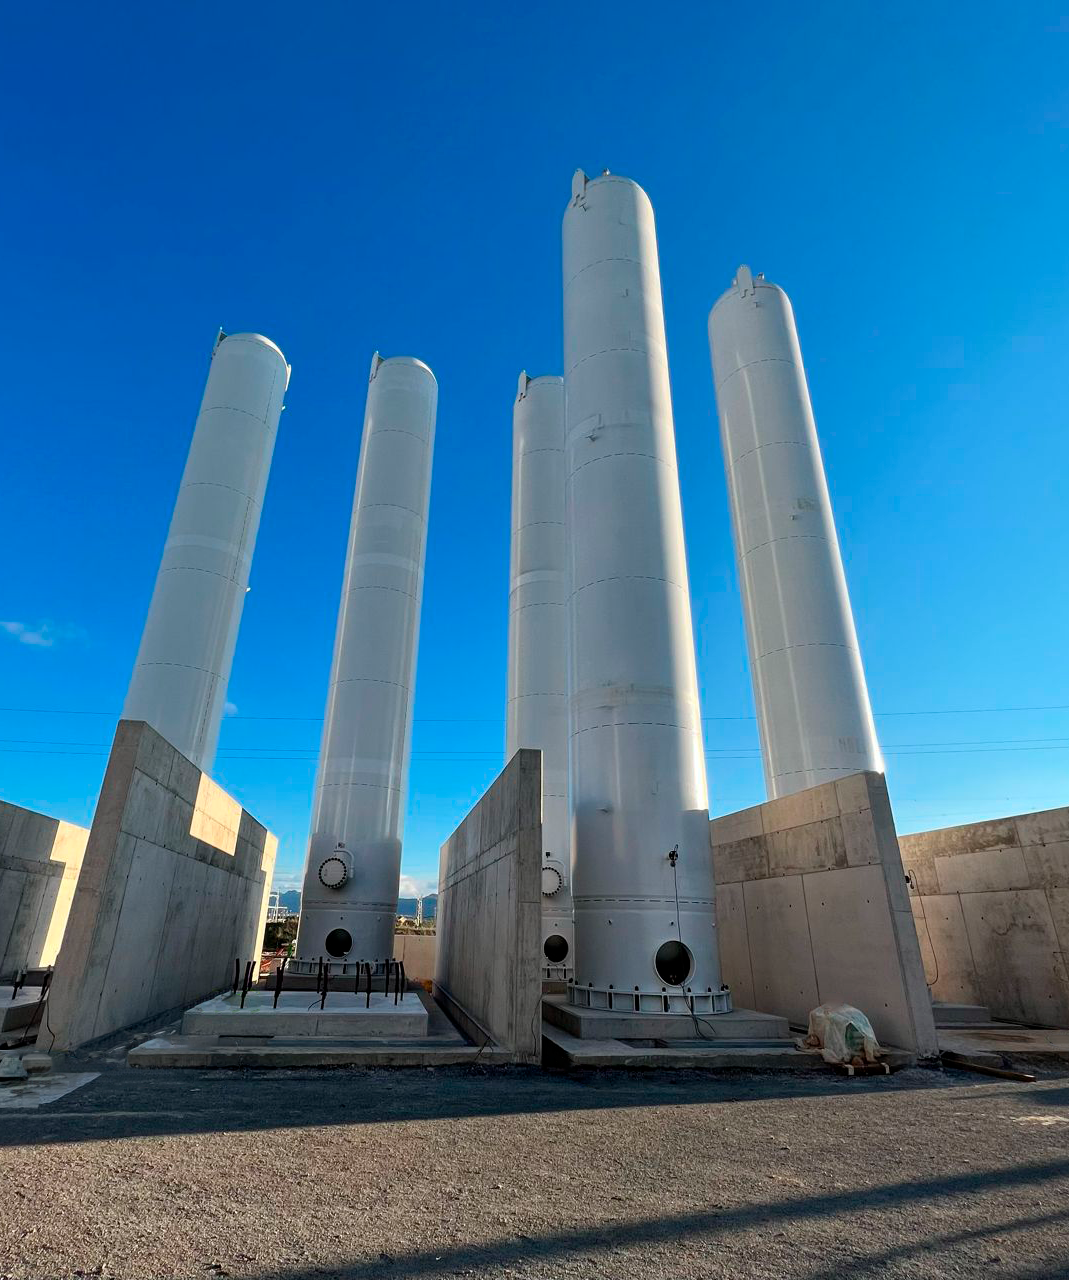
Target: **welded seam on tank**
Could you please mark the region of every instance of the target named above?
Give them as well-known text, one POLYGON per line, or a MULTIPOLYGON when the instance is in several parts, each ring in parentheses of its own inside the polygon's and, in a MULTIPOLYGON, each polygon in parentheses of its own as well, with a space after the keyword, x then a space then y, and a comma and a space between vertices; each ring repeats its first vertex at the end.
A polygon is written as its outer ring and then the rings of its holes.
POLYGON ((208 574, 212 576, 217 576, 226 582, 237 584, 237 577, 197 566, 187 565, 173 565, 165 568, 161 567, 158 577, 162 577, 165 574, 173 572, 195 572, 208 574))
POLYGON ((567 375, 571 375, 582 365, 592 360, 608 354, 626 353, 637 354, 645 356, 656 355, 667 355, 666 342, 660 344, 658 348, 640 347, 630 346, 605 348, 582 357, 567 369, 567 375))
POLYGON ((214 678, 218 678, 219 673, 211 669, 198 667, 190 664, 183 664, 170 662, 152 661, 146 661, 136 663, 136 668, 152 666, 159 666, 172 667, 181 669, 198 671, 211 676, 214 678))
POLYGON ((782 363, 787 364, 793 367, 798 367, 795 361, 786 359, 779 357, 764 357, 750 361, 743 365, 740 365, 716 384, 716 390, 719 390, 724 384, 738 373, 754 365, 768 363, 782 363))
POLYGON ((372 683, 388 685, 392 687, 396 687, 406 692, 410 691, 409 687, 399 682, 389 681, 367 677, 346 677, 332 681, 329 689, 333 689, 336 685, 348 683, 372 683))
POLYGON ((651 575, 615 575, 615 576, 594 580, 579 587, 570 593, 569 599, 573 599, 580 592, 594 586, 614 581, 645 581, 662 582, 682 591, 687 590, 683 584, 677 583, 668 578, 658 577, 651 575))
POLYGON ((207 413, 223 410, 237 413, 251 417, 262 425, 266 425, 268 417, 259 415, 247 410, 235 406, 227 405, 213 405, 202 407, 199 417, 207 413))
POLYGON ((803 448, 810 448, 810 441, 783 440, 785 441, 770 441, 762 443, 730 460, 729 466, 732 470, 744 459, 766 448, 785 446, 795 446, 803 448))
POLYGON ((565 521, 556 521, 542 520, 540 521, 530 521, 523 524, 513 527, 513 532, 519 532, 525 529, 530 528, 544 526, 555 526, 564 527, 565 521))
MULTIPOLYGON (((858 769, 852 765, 834 766, 814 766, 804 769, 776 772, 772 775, 774 780, 784 778, 818 773, 833 774, 837 777, 848 777, 857 772, 866 771, 862 769, 858 769)), ((776 797, 776 799, 785 799, 789 797, 776 797)), ((859 751, 858 756, 866 754, 859 751)))
POLYGON ((567 479, 570 480, 586 467, 615 458, 636 457, 651 460, 665 466, 673 473, 678 472, 678 465, 654 454, 637 451, 621 451, 608 454, 601 454, 580 464, 568 474, 567 479))
POLYGON ((425 446, 429 444, 428 438, 417 433, 400 428, 380 426, 375 425, 369 433, 369 439, 373 439, 378 436, 390 433, 403 434, 407 435, 415 439, 425 446))
POLYGON ((522 459, 538 453, 548 452, 553 453, 564 453, 564 446, 541 446, 537 448, 521 450, 520 457, 522 459))
POLYGON ((626 262, 640 267, 644 264, 642 259, 620 256, 596 260, 587 264, 574 274, 563 286, 565 290, 581 275, 593 267, 607 263, 626 262))
POLYGON ((817 540, 822 541, 830 545, 832 541, 824 534, 802 534, 789 534, 774 538, 750 548, 742 553, 742 559, 759 550, 780 542, 802 540, 817 540))
POLYGON ((417 597, 414 593, 407 592, 399 588, 369 584, 355 585, 345 589, 345 594, 349 595, 359 591, 369 590, 388 591, 405 596, 405 597, 415 601, 417 597))
MULTIPOLYGON (((675 897, 637 896, 573 895, 573 903, 659 903, 669 905, 674 905, 675 897)), ((679 899, 680 905, 686 904, 711 905, 715 903, 715 897, 705 898, 685 898, 681 895, 679 899)))
POLYGON ((392 786, 380 783, 357 782, 349 780, 329 781, 325 780, 316 784, 317 790, 323 790, 329 787, 361 787, 373 789, 380 789, 401 794, 402 786, 392 786))
POLYGON ((386 508, 406 511, 414 515, 423 523, 425 523, 425 519, 421 512, 398 503, 361 503, 355 510, 354 514, 367 510, 378 508, 386 508))
POLYGON ((700 730, 693 724, 682 724, 674 722, 646 721, 616 721, 603 724, 595 725, 573 730, 570 736, 574 737, 586 732, 624 727, 665 727, 680 730, 689 734, 698 735, 700 730))
POLYGON ((189 481, 182 484, 180 490, 180 494, 186 490, 195 487, 213 487, 220 488, 238 495, 257 506, 261 505, 254 496, 246 491, 216 482, 204 481, 189 481))
POLYGON ((788 645, 774 650, 767 651, 758 655, 757 660, 760 661, 770 656, 791 651, 797 649, 815 647, 829 647, 842 649, 860 655, 859 646, 835 642, 808 642, 803 644, 788 645))

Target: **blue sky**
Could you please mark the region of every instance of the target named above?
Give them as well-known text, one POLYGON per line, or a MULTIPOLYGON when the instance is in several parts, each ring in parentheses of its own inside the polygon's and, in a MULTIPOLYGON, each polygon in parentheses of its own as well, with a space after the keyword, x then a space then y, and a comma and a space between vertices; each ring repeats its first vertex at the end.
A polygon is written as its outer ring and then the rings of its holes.
POLYGON ((293 366, 233 673, 216 777, 281 836, 280 882, 300 878, 371 351, 420 356, 436 370, 440 395, 404 872, 425 887, 436 880, 438 847, 501 766, 504 734, 511 409, 518 373, 560 372, 560 222, 575 167, 624 173, 645 185, 657 214, 699 667, 715 813, 764 799, 705 336, 706 312, 743 260, 786 287, 794 303, 897 820, 908 831, 1069 802, 1069 680, 1066 675, 1069 434, 1069 21, 1050 5, 642 5, 626 3, 483 5, 232 4, 19 6, 6 10, 2 49, 4 306, 0 314, 4 377, 0 606, 0 796, 75 821, 89 821, 133 660, 217 329, 262 331, 280 344, 293 366))

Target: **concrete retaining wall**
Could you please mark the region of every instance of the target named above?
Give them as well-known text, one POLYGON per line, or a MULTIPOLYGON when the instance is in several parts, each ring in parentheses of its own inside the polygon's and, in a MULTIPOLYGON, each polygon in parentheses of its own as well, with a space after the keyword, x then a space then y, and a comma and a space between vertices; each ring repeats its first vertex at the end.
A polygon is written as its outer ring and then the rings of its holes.
POLYGON ((416 981, 432 981, 435 975, 436 953, 436 934, 410 934, 396 933, 394 937, 394 956, 405 964, 406 977, 416 981))
POLYGON ((823 1003, 847 1002, 867 1013, 880 1041, 928 1057, 937 1054, 936 1034, 886 787, 882 775, 867 771, 711 821, 711 830, 717 891, 717 922, 724 979, 731 987, 735 1005, 787 1017, 791 1023, 804 1027, 811 1009, 823 1003))
POLYGON ((901 856, 911 879, 910 896, 926 972, 935 1000, 986 1005, 994 1017, 1049 1026, 1069 1026, 1069 808, 1061 808, 900 837, 901 856))
POLYGON ((483 797, 441 849, 437 920, 437 950, 434 993, 460 1027, 479 1044, 488 1039, 512 1053, 515 1062, 538 1062, 541 1056, 541 974, 540 961, 542 836, 541 831, 542 773, 540 751, 522 749, 514 756, 483 797))
POLYGON ((0 801, 0 980, 7 980, 19 969, 54 964, 63 936, 90 830, 28 809, 0 801))
POLYGON ((258 960, 277 841, 236 802, 143 722, 119 721, 55 973, 48 1008, 48 1026, 42 1028, 39 1046, 64 1051, 206 998, 231 982, 235 957, 258 960))

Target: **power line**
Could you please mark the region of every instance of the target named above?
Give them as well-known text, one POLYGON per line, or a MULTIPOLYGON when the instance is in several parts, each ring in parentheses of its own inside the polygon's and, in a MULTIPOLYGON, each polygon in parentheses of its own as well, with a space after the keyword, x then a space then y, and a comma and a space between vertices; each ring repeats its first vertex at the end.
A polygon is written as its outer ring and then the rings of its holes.
MULTIPOLYGON (((886 743, 882 744, 884 750, 923 750, 954 747, 973 748, 1027 744, 1069 744, 1069 737, 1042 738, 1027 737, 995 740, 959 740, 926 742, 886 743)), ((429 748, 413 751, 413 758, 426 758, 460 756, 467 758, 500 758, 501 752, 495 748, 429 748)), ((291 752, 318 753, 319 746, 231 744, 222 746, 220 752, 291 752)), ((92 741, 0 738, 1 744, 58 747, 75 746, 109 748, 108 742, 92 741)), ((736 744, 728 746, 706 747, 706 754, 721 752, 736 752, 759 753, 759 748, 736 744)))
MULTIPOLYGON (((873 712, 880 717, 1014 713, 1069 710, 1069 704, 1048 704, 1044 705, 993 707, 937 708, 873 712)), ((76 709, 20 707, 0 707, 0 713, 67 715, 114 717, 116 712, 76 709)), ((228 722, 253 721, 322 723, 323 716, 262 716, 236 715, 225 718, 228 722)), ((468 723, 503 724, 505 719, 500 717, 416 717, 414 723, 468 723)), ((754 721, 755 715, 703 716, 703 722, 754 721)))
MULTIPOLYGON (((1044 751, 1069 751, 1069 744, 1007 747, 952 748, 944 749, 934 745, 928 749, 896 749, 892 747, 882 748, 885 755, 897 757, 908 756, 990 754, 1044 751)), ((103 744, 92 750, 92 744, 83 744, 89 749, 83 750, 25 747, 0 747, 0 753, 33 756, 51 755, 66 756, 106 756, 110 748, 103 744)), ((317 763, 314 749, 307 749, 307 754, 263 755, 219 754, 218 763, 243 762, 272 762, 317 763)), ((498 753, 478 755, 457 752, 428 757, 414 752, 412 759, 422 764, 492 763, 503 759, 498 753)), ((738 762, 760 763, 760 754, 755 750, 749 754, 716 754, 707 751, 704 756, 713 763, 738 762)))

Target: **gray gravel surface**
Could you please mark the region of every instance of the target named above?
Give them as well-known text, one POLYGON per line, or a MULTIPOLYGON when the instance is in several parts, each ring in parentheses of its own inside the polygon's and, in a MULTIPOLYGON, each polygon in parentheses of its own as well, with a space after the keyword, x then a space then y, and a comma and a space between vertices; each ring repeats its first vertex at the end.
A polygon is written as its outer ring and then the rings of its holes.
POLYGON ((1069 1277, 1069 1080, 1051 1077, 1030 1085, 919 1069, 880 1079, 679 1073, 546 1074, 533 1070, 166 1072, 109 1068, 95 1082, 36 1112, 0 1112, 0 1276, 34 1280, 85 1275, 310 1280, 314 1277, 659 1277, 1069 1277))

